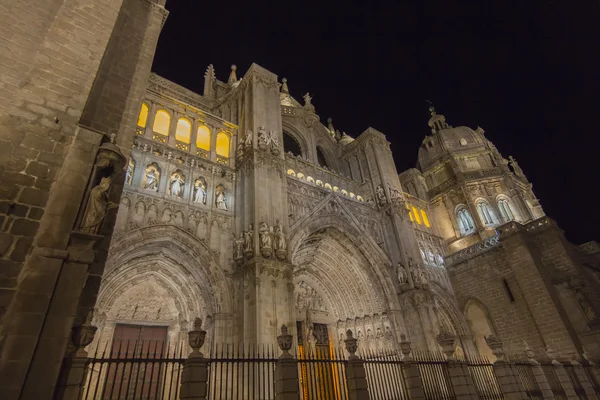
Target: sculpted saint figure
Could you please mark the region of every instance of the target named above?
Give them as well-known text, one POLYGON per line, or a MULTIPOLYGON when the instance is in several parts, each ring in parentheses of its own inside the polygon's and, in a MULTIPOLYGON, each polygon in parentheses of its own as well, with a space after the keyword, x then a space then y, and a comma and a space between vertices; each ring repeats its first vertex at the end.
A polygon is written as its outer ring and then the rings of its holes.
POLYGON ((244 245, 245 241, 244 232, 240 233, 239 238, 236 238, 234 234, 233 236, 234 240, 234 258, 237 259, 243 258, 244 245))
POLYGON ((385 194, 384 189, 380 184, 376 189, 376 194, 379 205, 385 204, 387 202, 385 194))
POLYGON ((206 204, 207 193, 206 190, 206 186, 202 179, 198 178, 196 180, 194 185, 195 189, 194 202, 199 203, 206 204))
POLYGON ((244 232, 244 252, 252 252, 253 250, 253 234, 254 236, 253 227, 251 223, 248 231, 244 232))
POLYGON ((282 229, 282 225, 280 224, 279 220, 277 220, 274 228, 275 242, 275 249, 278 250, 286 250, 287 248, 287 244, 285 235, 282 229))
POLYGON ((146 171, 146 182, 144 188, 145 189, 157 191, 158 190, 158 186, 157 177, 155 172, 154 169, 150 169, 146 171))
POLYGON ((250 147, 252 146, 253 138, 253 132, 250 130, 248 130, 246 134, 245 141, 245 145, 246 147, 250 147))
POLYGON ((111 183, 111 177, 106 178, 102 178, 99 184, 91 190, 86 209, 81 225, 81 230, 86 233, 95 234, 99 232, 102 223, 109 209, 118 207, 118 204, 108 201, 108 193, 111 183))
POLYGON ((261 248, 272 248, 272 236, 270 230, 268 226, 265 222, 260 223, 259 232, 260 242, 261 248))
POLYGON ((407 273, 405 268, 400 261, 399 263, 398 261, 398 277, 399 283, 403 284, 408 282, 407 277, 407 273))
POLYGON ((170 187, 170 194, 173 196, 180 197, 183 193, 184 180, 182 178, 180 174, 176 173, 174 173, 171 178, 170 187))
POLYGON ((134 166, 131 161, 127 166, 125 182, 128 184, 131 184, 132 182, 133 175, 134 171, 134 166))
POLYGON ((215 197, 216 206, 218 209, 227 210, 227 207, 225 193, 224 189, 222 185, 218 185, 216 189, 216 199, 215 197))

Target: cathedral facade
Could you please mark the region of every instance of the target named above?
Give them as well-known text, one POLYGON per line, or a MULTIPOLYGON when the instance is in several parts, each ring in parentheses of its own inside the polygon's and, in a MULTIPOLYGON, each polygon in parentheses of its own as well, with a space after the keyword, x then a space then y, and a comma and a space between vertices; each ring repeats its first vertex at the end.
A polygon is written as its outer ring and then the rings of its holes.
POLYGON ((133 139, 108 257, 94 310, 93 324, 99 328, 91 347, 104 346, 116 340, 139 338, 166 340, 175 347, 185 342, 192 321, 200 316, 208 333, 205 350, 227 343, 273 344, 282 324, 292 327, 296 345, 340 347, 345 330, 353 330, 361 348, 373 351, 396 350, 404 334, 417 350, 439 351, 436 334, 450 332, 458 337, 457 354, 494 357, 485 340, 491 336, 502 339, 507 353, 521 353, 527 345, 541 355, 551 350, 565 357, 600 352, 597 326, 598 247, 594 242, 578 247, 568 243, 555 223, 546 216, 524 172, 512 157, 505 158, 480 128, 453 127, 431 107, 430 130, 419 149, 416 167, 398 174, 386 136, 372 127, 353 137, 334 128, 331 118, 323 124, 308 92, 300 103, 291 95, 286 80, 255 64, 240 79, 234 66, 226 82, 218 80, 212 65, 206 69, 203 94, 197 94, 154 74, 148 80, 133 139))

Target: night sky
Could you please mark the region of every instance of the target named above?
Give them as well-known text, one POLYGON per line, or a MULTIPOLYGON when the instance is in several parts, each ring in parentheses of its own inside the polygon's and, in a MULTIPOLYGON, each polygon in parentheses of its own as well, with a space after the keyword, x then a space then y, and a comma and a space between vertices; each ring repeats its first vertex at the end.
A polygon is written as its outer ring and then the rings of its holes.
POLYGON ((598 204, 598 160, 600 156, 600 8, 598 0, 512 1, 454 1, 374 2, 293 1, 268 3, 224 1, 167 0, 167 8, 170 12, 158 46, 153 71, 198 93, 202 93, 205 68, 212 63, 220 80, 226 81, 232 64, 238 65, 238 78, 254 62, 287 79, 291 94, 302 103, 302 94, 310 92, 322 123, 332 116, 335 127, 355 137, 370 126, 384 132, 391 144, 398 172, 415 166, 418 148, 428 131, 428 115, 426 100, 430 100, 451 125, 481 126, 504 156, 513 155, 531 181, 545 211, 567 233, 567 237, 576 244, 600 239, 600 215, 598 204))

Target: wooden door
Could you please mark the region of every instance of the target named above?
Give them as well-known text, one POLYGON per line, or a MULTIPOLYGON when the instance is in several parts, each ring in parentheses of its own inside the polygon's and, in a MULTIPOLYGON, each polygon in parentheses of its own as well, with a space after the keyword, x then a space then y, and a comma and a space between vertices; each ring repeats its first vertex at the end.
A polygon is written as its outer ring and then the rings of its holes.
POLYGON ((108 369, 102 398, 106 400, 111 399, 125 400, 142 398, 147 399, 157 399, 161 391, 162 364, 157 361, 165 357, 167 333, 167 326, 148 326, 117 324, 114 332, 108 369))

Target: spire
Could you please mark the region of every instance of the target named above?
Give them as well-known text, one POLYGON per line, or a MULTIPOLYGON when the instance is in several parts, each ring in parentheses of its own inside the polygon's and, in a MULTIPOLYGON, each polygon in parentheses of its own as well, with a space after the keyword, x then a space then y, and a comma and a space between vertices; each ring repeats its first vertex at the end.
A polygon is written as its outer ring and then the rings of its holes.
POLYGON ((449 128, 448 124, 446 123, 446 119, 444 115, 438 114, 435 110, 435 108, 430 101, 428 101, 429 105, 430 103, 429 110, 431 116, 428 122, 429 127, 431 128, 431 132, 434 133, 444 129, 449 128))
POLYGON ((284 78, 282 80, 281 92, 287 94, 289 94, 289 89, 287 84, 287 80, 288 79, 284 78))
POLYGON ((331 134, 334 135, 335 135, 335 130, 332 122, 332 118, 330 116, 327 120, 327 127, 331 134))
POLYGON ((212 64, 210 64, 207 68, 204 77, 205 77, 204 90, 204 96, 208 98, 213 98, 214 96, 214 82, 216 78, 215 77, 215 71, 212 64))
POLYGON ((236 72, 237 68, 236 65, 232 65, 231 68, 231 72, 228 79, 228 85, 230 85, 230 86, 237 82, 237 77, 236 72))

